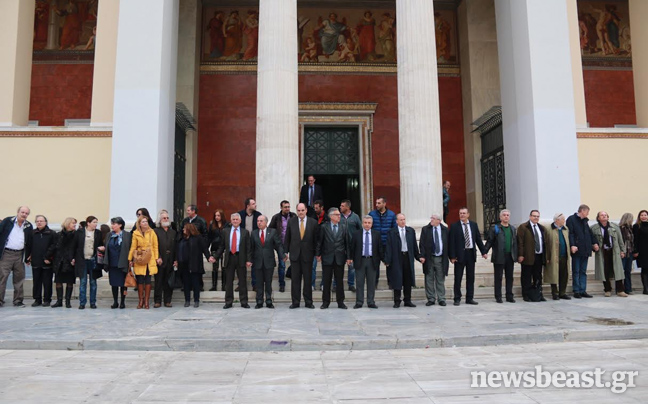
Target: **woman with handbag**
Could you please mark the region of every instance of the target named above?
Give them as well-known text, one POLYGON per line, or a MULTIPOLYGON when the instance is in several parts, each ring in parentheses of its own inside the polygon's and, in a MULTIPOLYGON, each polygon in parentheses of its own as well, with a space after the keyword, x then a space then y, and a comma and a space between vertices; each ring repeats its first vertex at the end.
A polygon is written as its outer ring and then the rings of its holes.
POLYGON ((216 260, 211 255, 204 239, 193 223, 187 223, 183 228, 183 236, 178 245, 178 254, 177 258, 184 285, 185 303, 184 307, 190 307, 190 295, 192 288, 194 293, 194 307, 199 307, 200 289, 200 281, 205 272, 203 262, 203 256, 213 264, 216 260))
POLYGON ((125 223, 121 216, 110 219, 111 232, 107 234, 104 240, 105 251, 104 260, 104 268, 108 271, 109 277, 109 282, 112 288, 112 293, 114 301, 113 305, 111 305, 111 309, 116 309, 118 306, 121 310, 125 308, 125 299, 127 292, 127 288, 125 285, 126 275, 130 270, 128 256, 130 250, 132 237, 130 233, 124 231, 125 223), (118 304, 119 289, 121 289, 121 302, 118 304))
POLYGON ((96 309, 97 283, 96 279, 102 277, 102 270, 96 271, 97 259, 97 252, 104 252, 103 240, 101 235, 101 231, 97 229, 98 219, 94 216, 88 216, 86 220, 86 226, 77 230, 76 237, 76 252, 74 262, 76 276, 80 279, 79 300, 79 309, 84 309, 87 301, 87 290, 88 278, 90 285, 90 309, 96 309))
POLYGON ((54 264, 55 281, 57 300, 51 307, 53 308, 62 307, 63 295, 63 284, 66 283, 65 298, 66 308, 71 308, 70 302, 75 280, 75 272, 73 263, 75 254, 75 233, 77 221, 71 217, 67 217, 62 224, 62 230, 57 236, 57 243, 54 264))
MULTIPOLYGON (((217 251, 221 241, 221 231, 230 224, 225 219, 225 215, 223 209, 216 209, 208 230, 208 239, 210 243, 210 249, 213 254, 217 251)), ((216 261, 213 266, 212 277, 212 286, 209 291, 217 291, 218 269, 222 261, 222 257, 215 257, 216 261)), ((221 268, 221 290, 225 292, 225 268, 221 268)))
POLYGON ((134 270, 137 281, 139 300, 138 309, 144 308, 149 310, 149 303, 151 288, 151 276, 157 274, 157 267, 156 262, 159 257, 157 236, 149 225, 149 219, 141 214, 136 221, 136 231, 134 231, 131 246, 128 257, 131 266, 134 270))

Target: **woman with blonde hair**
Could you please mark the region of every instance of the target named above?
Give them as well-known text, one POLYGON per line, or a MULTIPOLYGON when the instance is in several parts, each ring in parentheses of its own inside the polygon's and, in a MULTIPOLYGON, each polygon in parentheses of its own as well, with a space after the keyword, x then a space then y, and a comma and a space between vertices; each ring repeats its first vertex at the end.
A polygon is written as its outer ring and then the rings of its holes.
POLYGON ((66 283, 65 300, 66 308, 71 308, 70 302, 76 277, 74 268, 75 250, 75 234, 77 222, 75 218, 69 217, 63 221, 61 231, 57 236, 57 240, 54 267, 56 290, 57 300, 51 307, 55 308, 62 306, 63 298, 63 284, 66 283))
POLYGON ((151 228, 149 224, 149 220, 145 215, 140 215, 136 222, 136 229, 133 233, 132 241, 128 257, 131 266, 134 270, 137 281, 139 300, 138 309, 144 308, 149 310, 149 303, 151 288, 151 276, 157 274, 157 267, 156 262, 159 257, 158 244, 158 239, 156 234, 151 228))
POLYGON ((619 223, 625 247, 625 256, 622 260, 625 277, 624 285, 625 293, 631 295, 632 291, 631 275, 633 266, 634 239, 633 228, 633 214, 624 212, 619 223))

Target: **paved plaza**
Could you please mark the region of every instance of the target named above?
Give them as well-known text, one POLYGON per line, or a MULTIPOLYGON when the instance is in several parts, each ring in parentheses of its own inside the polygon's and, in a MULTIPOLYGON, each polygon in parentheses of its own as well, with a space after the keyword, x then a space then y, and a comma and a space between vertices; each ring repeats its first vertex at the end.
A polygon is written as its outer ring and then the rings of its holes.
POLYGON ((648 340, 605 341, 531 344, 454 348, 353 351, 250 352, 227 353, 173 352, 10 350, 0 351, 0 403, 44 403, 48 397, 57 397, 55 402, 80 403, 349 403, 357 404, 474 403, 520 404, 545 403, 645 403, 648 392, 645 380, 648 369, 648 340), (640 372, 635 387, 616 395, 606 388, 592 389, 542 388, 471 388, 471 371, 527 371, 540 364, 547 371, 591 371, 598 367, 606 371, 605 377, 617 370, 640 372))

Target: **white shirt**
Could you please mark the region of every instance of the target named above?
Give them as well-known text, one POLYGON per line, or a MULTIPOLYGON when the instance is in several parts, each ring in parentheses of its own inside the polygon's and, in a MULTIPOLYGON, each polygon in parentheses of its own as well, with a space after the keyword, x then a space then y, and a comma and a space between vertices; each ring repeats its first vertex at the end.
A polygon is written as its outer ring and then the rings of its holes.
POLYGON ((240 251, 239 250, 240 242, 241 235, 240 237, 240 226, 235 228, 233 226, 230 234, 230 241, 229 246, 230 244, 229 252, 231 252, 232 240, 234 234, 236 231, 236 237, 237 235, 236 242, 236 252, 240 251))
POLYGON ((401 252, 408 252, 408 248, 406 240, 406 228, 404 227, 397 227, 399 232, 399 238, 400 236, 402 246, 401 247, 401 252))
POLYGON ((5 248, 13 250, 23 250, 25 247, 25 243, 24 230, 26 223, 24 220, 22 226, 18 225, 18 220, 14 218, 14 225, 10 233, 6 243, 5 248))
MULTIPOLYGON (((535 240, 535 232, 534 228, 537 228, 537 233, 539 238, 540 250, 539 252, 536 252, 536 254, 542 254, 543 252, 543 238, 542 233, 540 229, 537 224, 530 223, 531 225, 531 230, 535 240)), ((535 245, 534 247, 534 252, 535 250, 535 245)))
POLYGON ((266 229, 262 229, 264 230, 259 230, 259 235, 260 239, 262 239, 265 243, 266 233, 266 229))
MULTIPOLYGON (((464 236, 464 241, 465 239, 465 229, 467 228, 468 233, 469 237, 469 246, 465 248, 471 249, 474 248, 473 237, 471 229, 470 222, 468 221, 466 222, 459 222, 461 223, 462 233, 464 236)), ((465 240, 464 243, 465 245, 465 240)))
POLYGON ((433 251, 432 250, 432 254, 438 256, 442 256, 443 254, 443 243, 441 233, 441 226, 439 225, 437 226, 432 226, 432 238, 434 241, 434 232, 436 231, 438 235, 438 248, 439 252, 438 255, 433 251))

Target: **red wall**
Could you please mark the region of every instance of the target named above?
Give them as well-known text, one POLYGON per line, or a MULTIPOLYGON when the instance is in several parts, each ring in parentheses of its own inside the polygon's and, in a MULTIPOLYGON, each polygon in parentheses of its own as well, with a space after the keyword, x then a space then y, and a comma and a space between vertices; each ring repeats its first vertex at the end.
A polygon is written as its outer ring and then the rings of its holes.
MULTIPOLYGON (((217 207, 223 208, 227 214, 242 209, 244 198, 254 195, 255 179, 256 87, 256 75, 200 75, 200 98, 198 156, 198 206, 205 212, 212 212, 217 207)), ((374 196, 386 196, 389 208, 398 212, 400 208, 400 185, 398 155, 398 116, 397 77, 393 75, 299 75, 299 102, 374 102, 378 104, 374 119, 374 129, 372 141, 374 196)), ((461 88, 460 77, 441 77, 439 81, 443 163, 443 177, 453 183, 451 209, 455 209, 466 204, 461 88)), ((205 213, 206 218, 212 213, 205 213)))
POLYGON ((65 119, 90 119, 91 113, 93 74, 94 64, 32 64, 32 71, 29 120, 38 120, 40 126, 62 126, 65 119))
POLYGON ((612 127, 616 124, 636 124, 636 118, 634 94, 633 71, 589 70, 583 71, 587 117, 590 127, 612 127))

